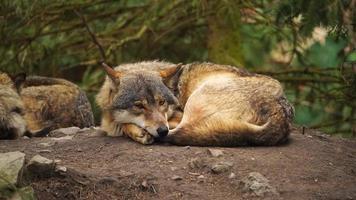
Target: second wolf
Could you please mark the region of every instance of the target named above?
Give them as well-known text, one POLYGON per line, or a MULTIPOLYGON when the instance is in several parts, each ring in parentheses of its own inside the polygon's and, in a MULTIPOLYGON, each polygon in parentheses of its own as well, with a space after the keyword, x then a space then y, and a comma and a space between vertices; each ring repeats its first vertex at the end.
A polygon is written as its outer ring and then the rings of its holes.
POLYGON ((90 104, 85 94, 79 87, 72 83, 63 79, 35 76, 26 77, 24 74, 12 77, 5 73, 0 72, 0 139, 14 139, 25 135, 30 136, 42 136, 49 133, 52 129, 74 126, 82 127, 94 126, 94 120, 90 104))

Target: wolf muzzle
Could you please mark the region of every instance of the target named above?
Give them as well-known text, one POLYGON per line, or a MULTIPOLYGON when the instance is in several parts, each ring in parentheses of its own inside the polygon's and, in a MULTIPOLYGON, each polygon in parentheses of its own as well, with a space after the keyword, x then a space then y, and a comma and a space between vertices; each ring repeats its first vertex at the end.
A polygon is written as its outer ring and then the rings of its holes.
POLYGON ((160 127, 156 130, 160 138, 161 137, 162 138, 168 135, 169 130, 167 126, 162 126, 160 127))

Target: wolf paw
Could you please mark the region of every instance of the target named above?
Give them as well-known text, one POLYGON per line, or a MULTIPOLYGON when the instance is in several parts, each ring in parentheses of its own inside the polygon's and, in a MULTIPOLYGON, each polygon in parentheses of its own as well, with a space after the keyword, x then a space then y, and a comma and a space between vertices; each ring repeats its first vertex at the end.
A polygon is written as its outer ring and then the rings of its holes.
POLYGON ((154 142, 154 138, 148 132, 141 128, 135 125, 131 124, 127 124, 123 125, 123 130, 125 134, 135 141, 136 141, 142 144, 151 144, 154 142))
POLYGON ((148 144, 152 144, 154 141, 153 135, 152 137, 149 133, 145 132, 147 131, 142 130, 141 136, 135 138, 134 140, 135 140, 140 143, 143 144, 147 145, 148 144))

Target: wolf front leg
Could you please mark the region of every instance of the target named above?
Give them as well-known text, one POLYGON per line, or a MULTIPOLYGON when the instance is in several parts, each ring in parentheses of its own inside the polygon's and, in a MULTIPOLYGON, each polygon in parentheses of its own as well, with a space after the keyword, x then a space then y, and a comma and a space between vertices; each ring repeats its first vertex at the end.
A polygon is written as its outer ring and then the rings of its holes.
POLYGON ((102 117, 101 126, 101 130, 105 131, 109 137, 110 136, 113 137, 122 136, 122 133, 121 124, 116 123, 113 118, 111 114, 107 112, 103 112, 102 117))
POLYGON ((133 140, 138 142, 142 144, 151 144, 154 142, 154 138, 148 132, 141 128, 133 124, 122 124, 122 129, 125 135, 126 135, 133 139, 133 140))

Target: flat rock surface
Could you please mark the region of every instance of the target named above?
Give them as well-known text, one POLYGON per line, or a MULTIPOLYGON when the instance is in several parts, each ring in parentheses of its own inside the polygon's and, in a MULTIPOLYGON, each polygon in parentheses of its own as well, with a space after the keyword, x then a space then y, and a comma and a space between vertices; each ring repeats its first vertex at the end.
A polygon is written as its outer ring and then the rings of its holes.
POLYGON ((101 136, 90 136, 88 132, 82 131, 71 139, 63 140, 54 140, 50 138, 37 138, 0 141, 0 153, 15 151, 25 152, 27 159, 39 154, 56 162, 67 169, 61 173, 70 175, 57 176, 32 180, 31 184, 38 199, 161 199, 257 199, 261 198, 248 196, 244 190, 239 188, 236 183, 242 180, 252 172, 257 172, 263 175, 271 186, 277 190, 280 199, 356 199, 356 140, 325 136, 308 129, 303 136, 297 129, 291 135, 289 143, 281 146, 271 147, 253 147, 217 148, 224 152, 224 156, 214 157, 208 154, 209 147, 192 147, 188 148, 161 144, 157 144, 146 146, 136 143, 125 137, 114 138, 101 136), (214 174, 209 166, 221 162, 226 162, 234 164, 228 173, 214 174), (189 163, 195 159, 201 159, 205 163, 198 167, 191 167, 189 163), (172 179, 173 176, 180 177, 179 181, 172 179), (234 178, 229 178, 230 174, 234 172, 234 178), (45 143, 52 145, 38 145, 45 143))
POLYGON ((21 175, 21 171, 23 167, 25 160, 25 154, 21 152, 17 151, 9 152, 4 153, 6 152, 1 151, 0 154, 0 190, 5 187, 10 187, 10 189, 13 185, 17 184, 19 175, 21 175))

